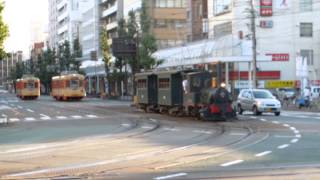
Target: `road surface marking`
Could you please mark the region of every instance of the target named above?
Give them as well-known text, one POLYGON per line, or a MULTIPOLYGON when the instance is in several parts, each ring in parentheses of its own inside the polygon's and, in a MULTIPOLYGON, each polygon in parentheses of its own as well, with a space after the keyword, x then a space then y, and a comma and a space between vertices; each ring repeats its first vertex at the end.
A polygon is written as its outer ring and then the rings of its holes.
POLYGON ((25 121, 35 121, 36 119, 32 117, 29 117, 25 118, 25 121))
POLYGON ((297 138, 301 138, 301 134, 296 134, 295 138, 296 137, 297 138))
POLYGON ((224 167, 227 167, 233 165, 238 164, 243 162, 243 160, 237 160, 229 162, 219 165, 221 166, 224 167))
POLYGON ((260 119, 260 121, 266 122, 268 120, 264 119, 260 119))
POLYGON ((148 126, 142 126, 142 129, 152 129, 154 127, 148 126))
POLYGON ((284 127, 289 127, 291 126, 287 124, 283 124, 284 127))
POLYGON ((77 119, 81 119, 83 117, 78 115, 74 115, 70 117, 73 117, 71 118, 77 119))
POLYGON ((279 124, 279 122, 277 121, 272 121, 273 124, 279 124))
POLYGON ((19 122, 21 120, 17 118, 10 118, 9 121, 12 122, 19 122))
POLYGON ((251 119, 256 119, 258 118, 254 116, 250 116, 251 119))
POLYGON ((179 129, 173 128, 164 128, 164 130, 171 131, 181 131, 179 129))
POLYGON ((198 133, 209 134, 213 134, 212 133, 211 131, 197 130, 194 130, 191 132, 198 133))
POLYGON ((290 127, 290 129, 294 131, 295 130, 297 129, 294 127, 290 127))
POLYGON ((294 130, 295 135, 296 134, 300 134, 300 131, 298 130, 294 130))
POLYGON ((23 107, 21 106, 16 106, 20 109, 23 109, 23 107))
POLYGON ((308 118, 308 116, 303 116, 299 115, 301 116, 295 116, 293 117, 302 118, 308 118))
POLYGON ((291 143, 295 143, 299 141, 299 139, 293 139, 292 138, 291 143))
POLYGON ((248 134, 242 133, 230 133, 231 136, 244 136, 248 134))
POLYGON ((186 173, 176 173, 178 174, 173 174, 165 176, 164 176, 153 178, 155 180, 161 180, 175 178, 183 176, 186 176, 188 174, 186 173))
POLYGON ((132 125, 128 124, 120 124, 125 127, 130 127, 132 125))
POLYGON ((33 114, 34 111, 30 109, 27 109, 28 112, 32 112, 33 114))
POLYGON ((151 121, 156 123, 158 121, 156 119, 150 118, 151 121))
POLYGON ((273 137, 278 138, 295 138, 295 136, 291 136, 281 135, 276 135, 273 137))
POLYGON ((269 154, 273 152, 271 151, 266 151, 262 152, 254 155, 257 157, 261 157, 269 154))
POLYGON ((39 119, 44 120, 50 120, 52 118, 48 117, 42 117, 39 119))
POLYGON ((55 118, 60 119, 67 119, 67 117, 63 116, 58 116, 55 118))
POLYGON ((284 149, 290 146, 288 145, 290 144, 284 144, 277 147, 279 149, 284 149))
POLYGON ((86 117, 91 118, 98 118, 98 116, 94 115, 86 115, 86 117))

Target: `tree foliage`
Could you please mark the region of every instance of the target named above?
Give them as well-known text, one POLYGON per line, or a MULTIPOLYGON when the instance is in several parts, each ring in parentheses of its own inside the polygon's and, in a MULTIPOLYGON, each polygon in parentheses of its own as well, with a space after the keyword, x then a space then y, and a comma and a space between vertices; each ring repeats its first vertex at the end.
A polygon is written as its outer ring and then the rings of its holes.
POLYGON ((152 56, 153 53, 157 51, 157 46, 155 37, 152 35, 150 31, 151 23, 147 10, 146 4, 146 0, 143 0, 141 9, 140 18, 141 36, 139 39, 139 48, 138 52, 139 56, 140 66, 147 70, 153 68, 156 64, 156 60, 152 56))
POLYGON ((2 3, 4 2, 0 3, 0 59, 3 59, 5 57, 6 53, 5 53, 3 45, 5 40, 9 35, 9 31, 8 26, 4 23, 2 15, 2 13, 4 9, 4 3, 2 3))
MULTIPOLYGON (((109 84, 110 80, 109 70, 110 70, 111 57, 110 47, 108 41, 108 37, 107 30, 103 28, 101 29, 100 40, 100 45, 101 51, 103 58, 104 63, 105 65, 105 69, 107 77, 107 84, 109 84)), ((110 96, 110 88, 108 88, 108 93, 110 96)))

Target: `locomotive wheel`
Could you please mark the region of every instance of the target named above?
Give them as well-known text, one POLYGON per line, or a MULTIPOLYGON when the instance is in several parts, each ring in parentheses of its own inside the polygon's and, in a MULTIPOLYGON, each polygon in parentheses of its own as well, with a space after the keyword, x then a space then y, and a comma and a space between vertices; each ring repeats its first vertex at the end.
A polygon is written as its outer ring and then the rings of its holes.
POLYGON ((243 113, 243 108, 242 110, 240 103, 237 107, 238 114, 242 115, 243 113))

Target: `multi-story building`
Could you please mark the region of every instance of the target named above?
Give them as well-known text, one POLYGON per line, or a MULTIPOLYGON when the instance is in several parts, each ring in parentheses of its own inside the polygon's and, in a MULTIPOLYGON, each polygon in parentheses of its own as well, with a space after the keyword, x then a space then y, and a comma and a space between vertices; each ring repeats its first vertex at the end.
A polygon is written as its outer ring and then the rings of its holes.
POLYGON ((10 85, 12 89, 12 80, 10 76, 11 74, 11 70, 16 67, 16 63, 21 62, 22 62, 23 54, 23 52, 22 51, 18 51, 16 52, 8 53, 6 58, 2 59, 0 63, 0 82, 1 86, 6 86, 6 88, 10 89, 10 85))
MULTIPOLYGON (((275 0, 254 0, 254 11, 256 15, 255 21, 257 46, 257 77, 261 80, 299 80, 298 65, 301 59, 305 60, 308 65, 308 78, 310 82, 319 83, 320 64, 318 60, 320 58, 320 54, 318 46, 320 42, 320 35, 317 31, 320 27, 320 22, 314 17, 319 17, 320 12, 315 9, 320 9, 320 4, 310 0, 291 1, 275 0)), ((230 79, 236 81, 247 80, 250 76, 252 57, 252 28, 250 6, 251 1, 221 0, 207 1, 208 12, 207 10, 208 39, 187 44, 183 47, 179 47, 163 50, 156 53, 157 57, 166 59, 162 67, 170 67, 180 65, 211 64, 219 62, 232 62, 233 66, 228 74, 230 79)))
POLYGON ((73 40, 79 36, 79 26, 81 18, 81 15, 79 9, 79 0, 49 0, 49 43, 51 47, 57 48, 58 45, 62 43, 66 40, 70 42, 71 48, 73 47, 73 40))
POLYGON ((163 48, 177 46, 185 44, 188 40, 188 38, 191 39, 191 36, 188 23, 188 0, 156 0, 152 1, 146 1, 147 5, 145 6, 149 7, 148 12, 149 12, 152 25, 151 26, 151 32, 157 40, 158 46, 159 48, 163 48))

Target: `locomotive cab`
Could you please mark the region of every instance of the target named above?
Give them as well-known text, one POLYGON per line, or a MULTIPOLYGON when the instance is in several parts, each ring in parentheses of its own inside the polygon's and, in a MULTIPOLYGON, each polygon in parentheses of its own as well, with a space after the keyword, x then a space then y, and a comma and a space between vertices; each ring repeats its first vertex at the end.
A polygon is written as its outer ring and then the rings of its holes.
POLYGON ((236 113, 233 107, 232 106, 232 98, 231 94, 224 88, 220 87, 218 88, 211 88, 204 91, 201 98, 202 98, 203 103, 207 105, 206 106, 200 110, 200 115, 202 119, 207 120, 226 120, 232 118, 236 118, 236 113))

